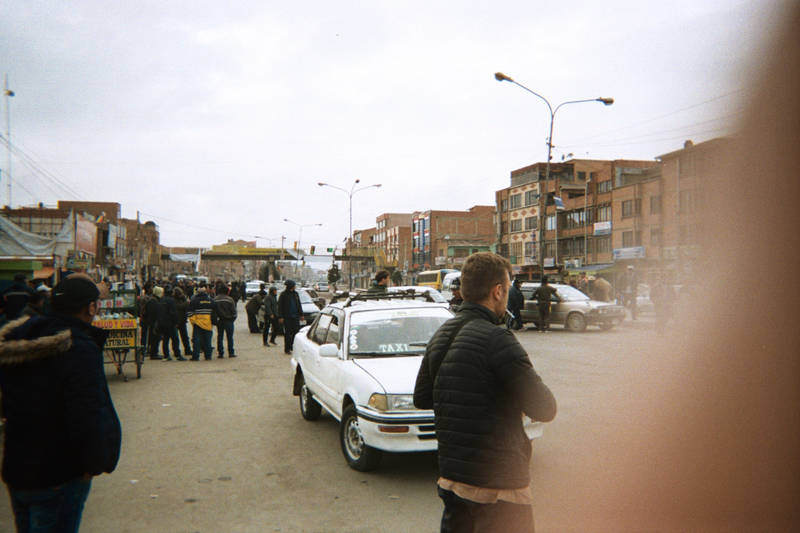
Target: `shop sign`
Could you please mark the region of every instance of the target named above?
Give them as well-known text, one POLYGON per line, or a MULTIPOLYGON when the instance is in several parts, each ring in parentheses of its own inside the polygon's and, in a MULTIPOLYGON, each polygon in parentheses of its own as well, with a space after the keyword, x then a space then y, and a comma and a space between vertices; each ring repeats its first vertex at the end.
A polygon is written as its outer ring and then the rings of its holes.
POLYGON ((600 222, 595 222, 594 224, 593 235, 610 235, 612 231, 612 225, 611 221, 604 221, 600 222))
POLYGON ((80 216, 76 222, 76 229, 75 241, 76 249, 90 254, 95 255, 97 247, 97 230, 95 224, 88 220, 82 219, 80 216))
POLYGON ((635 247, 613 249, 613 257, 614 261, 620 260, 633 259, 640 259, 645 258, 645 248, 641 246, 635 247))

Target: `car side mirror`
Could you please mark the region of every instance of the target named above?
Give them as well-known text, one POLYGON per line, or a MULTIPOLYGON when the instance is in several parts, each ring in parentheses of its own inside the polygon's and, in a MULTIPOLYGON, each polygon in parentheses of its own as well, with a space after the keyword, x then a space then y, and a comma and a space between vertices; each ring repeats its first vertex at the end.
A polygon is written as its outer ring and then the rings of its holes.
POLYGON ((338 357, 339 350, 336 344, 330 343, 328 344, 324 344, 320 346, 319 351, 319 355, 322 357, 338 357))

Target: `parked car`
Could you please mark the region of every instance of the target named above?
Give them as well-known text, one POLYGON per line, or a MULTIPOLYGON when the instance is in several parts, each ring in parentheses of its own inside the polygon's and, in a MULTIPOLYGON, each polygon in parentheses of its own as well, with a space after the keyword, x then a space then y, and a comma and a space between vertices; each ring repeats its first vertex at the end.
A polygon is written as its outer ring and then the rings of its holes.
POLYGON ((303 288, 303 290, 307 292, 319 309, 323 309, 326 304, 326 300, 324 298, 320 297, 316 290, 312 288, 303 288))
POLYGON ((383 451, 406 452, 431 451, 437 448, 433 411, 416 409, 413 405, 414 384, 427 342, 440 326, 453 315, 444 304, 421 301, 405 294, 397 294, 389 298, 362 295, 327 306, 312 325, 302 329, 296 337, 291 362, 294 372, 294 394, 299 396, 301 414, 307 420, 316 420, 324 409, 340 422, 339 440, 343 454, 349 466, 361 472, 377 468, 383 451))
POLYGON ((245 286, 245 298, 248 299, 255 295, 259 293, 262 284, 264 284, 266 289, 266 283, 262 281, 258 280, 253 280, 247 282, 245 286))
POLYGON ((299 296, 302 308, 304 321, 308 325, 316 319, 320 312, 320 308, 315 301, 313 297, 309 293, 309 289, 301 288, 297 288, 295 289, 299 296))
MULTIPOLYGON (((626 316, 625 307, 616 304, 591 300, 589 296, 568 284, 550 284, 556 291, 551 300, 550 324, 559 324, 572 331, 580 332, 585 330, 588 325, 598 326, 602 329, 610 329, 622 322, 626 316)), ((540 284, 531 282, 523 282, 520 288, 525 298, 524 307, 521 314, 524 322, 538 323, 539 318, 537 301, 533 299, 533 294, 540 284)))
POLYGON ((458 279, 460 280, 461 274, 460 270, 455 272, 451 272, 445 275, 444 280, 443 278, 441 293, 444 298, 449 301, 453 297, 452 292, 452 285, 455 280, 458 279))
POLYGON ((327 282, 317 282, 315 285, 315 289, 320 292, 326 292, 329 290, 329 286, 327 282))
POLYGON ((392 286, 387 289, 390 293, 412 292, 418 295, 417 298, 421 298, 425 295, 434 302, 439 303, 448 303, 448 302, 439 291, 432 287, 426 286, 392 286))

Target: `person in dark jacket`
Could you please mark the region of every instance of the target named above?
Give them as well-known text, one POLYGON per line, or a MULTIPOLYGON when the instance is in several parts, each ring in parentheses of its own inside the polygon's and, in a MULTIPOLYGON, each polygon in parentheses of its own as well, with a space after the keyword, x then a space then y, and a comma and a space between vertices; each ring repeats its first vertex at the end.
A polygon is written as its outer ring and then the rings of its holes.
POLYGON ((287 355, 292 353, 294 338, 300 327, 300 321, 303 316, 302 304, 298 294, 295 289, 295 282, 292 280, 286 280, 285 285, 285 290, 281 292, 278 301, 278 311, 279 321, 284 329, 284 351, 287 355))
POLYGON ((237 317, 236 303, 229 295, 229 288, 224 284, 217 285, 217 294, 214 300, 217 307, 217 313, 218 317, 217 326, 217 344, 218 358, 224 358, 224 348, 223 337, 227 335, 227 343, 229 358, 236 357, 234 349, 234 323, 237 317))
POLYGON ((556 289, 549 285, 549 280, 547 276, 543 276, 539 287, 534 292, 532 299, 537 300, 538 318, 537 329, 542 332, 549 330, 549 320, 551 308, 551 302, 552 296, 556 293, 556 289))
POLYGON ((367 294, 373 295, 378 294, 376 295, 386 294, 390 279, 390 275, 388 271, 382 270, 376 273, 372 286, 367 290, 367 294))
POLYGON ((262 337, 262 342, 265 347, 270 344, 277 345, 275 338, 280 327, 278 320, 278 312, 277 289, 274 287, 270 287, 262 305, 264 309, 264 327, 262 337))
POLYGON ((192 357, 192 349, 188 334, 187 323, 187 314, 189 302, 184 292, 180 287, 176 287, 173 292, 173 296, 175 300, 176 309, 178 318, 177 328, 179 336, 183 345, 185 355, 192 357))
POLYGON ((259 327, 257 317, 258 310, 262 304, 265 294, 262 284, 262 289, 245 304, 245 308, 248 319, 248 326, 250 333, 259 333, 259 327))
POLYGON ((99 290, 86 275, 72 275, 59 283, 54 290, 52 315, 18 319, 0 329, 0 389, 3 399, 3 416, 6 420, 2 468, 2 477, 8 488, 18 531, 43 531, 42 524, 52 524, 47 531, 77 531, 93 477, 115 469, 120 455, 121 427, 108 389, 104 371, 102 349, 108 332, 90 325, 98 308, 99 290))
POLYGON ((434 409, 436 434, 438 440, 439 494, 444 503, 441 531, 533 531, 529 468, 532 446, 523 428, 522 415, 545 422, 555 418, 556 403, 552 393, 535 371, 526 352, 512 333, 499 325, 506 311, 511 269, 510 263, 499 255, 485 252, 471 255, 465 262, 461 278, 461 290, 465 301, 456 317, 443 324, 429 342, 417 378, 414 393, 414 404, 418 409, 434 409))
POLYGON ((450 289, 453 297, 449 300, 450 308, 454 312, 458 311, 463 303, 463 298, 461 294, 461 285, 460 276, 451 282, 450 289))
POLYGON ((5 319, 10 321, 19 318, 22 312, 34 294, 34 290, 26 283, 26 274, 15 274, 13 283, 4 290, 0 295, 0 299, 2 299, 5 319))
POLYGON ((176 359, 182 361, 187 360, 181 354, 177 327, 179 319, 176 302, 173 296, 173 290, 170 286, 163 290, 163 296, 160 298, 157 310, 156 327, 162 347, 162 355, 164 359, 168 361, 172 360, 169 349, 170 341, 176 359))
POLYGON ((508 297, 508 309, 511 313, 513 317, 511 324, 511 328, 518 330, 522 328, 523 324, 522 322, 521 311, 524 306, 524 297, 520 289, 520 281, 516 278, 512 284, 508 297))

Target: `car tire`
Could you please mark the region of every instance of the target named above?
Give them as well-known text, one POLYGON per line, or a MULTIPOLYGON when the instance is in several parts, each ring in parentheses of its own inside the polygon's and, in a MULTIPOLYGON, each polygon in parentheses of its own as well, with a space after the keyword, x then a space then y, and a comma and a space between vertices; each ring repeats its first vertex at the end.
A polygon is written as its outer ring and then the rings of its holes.
POLYGON ((566 325, 569 330, 573 332, 581 332, 585 331, 586 327, 586 319, 582 314, 577 312, 573 312, 568 315, 566 321, 566 325))
POLYGON ((343 454, 349 466, 358 471, 365 472, 373 470, 378 466, 382 455, 381 451, 366 445, 359 429, 357 413, 354 405, 348 405, 344 410, 341 420, 340 429, 340 441, 343 454))
POLYGON ((299 394, 299 401, 301 414, 305 420, 312 421, 319 419, 321 412, 321 405, 314 399, 301 374, 301 379, 302 381, 299 394))

